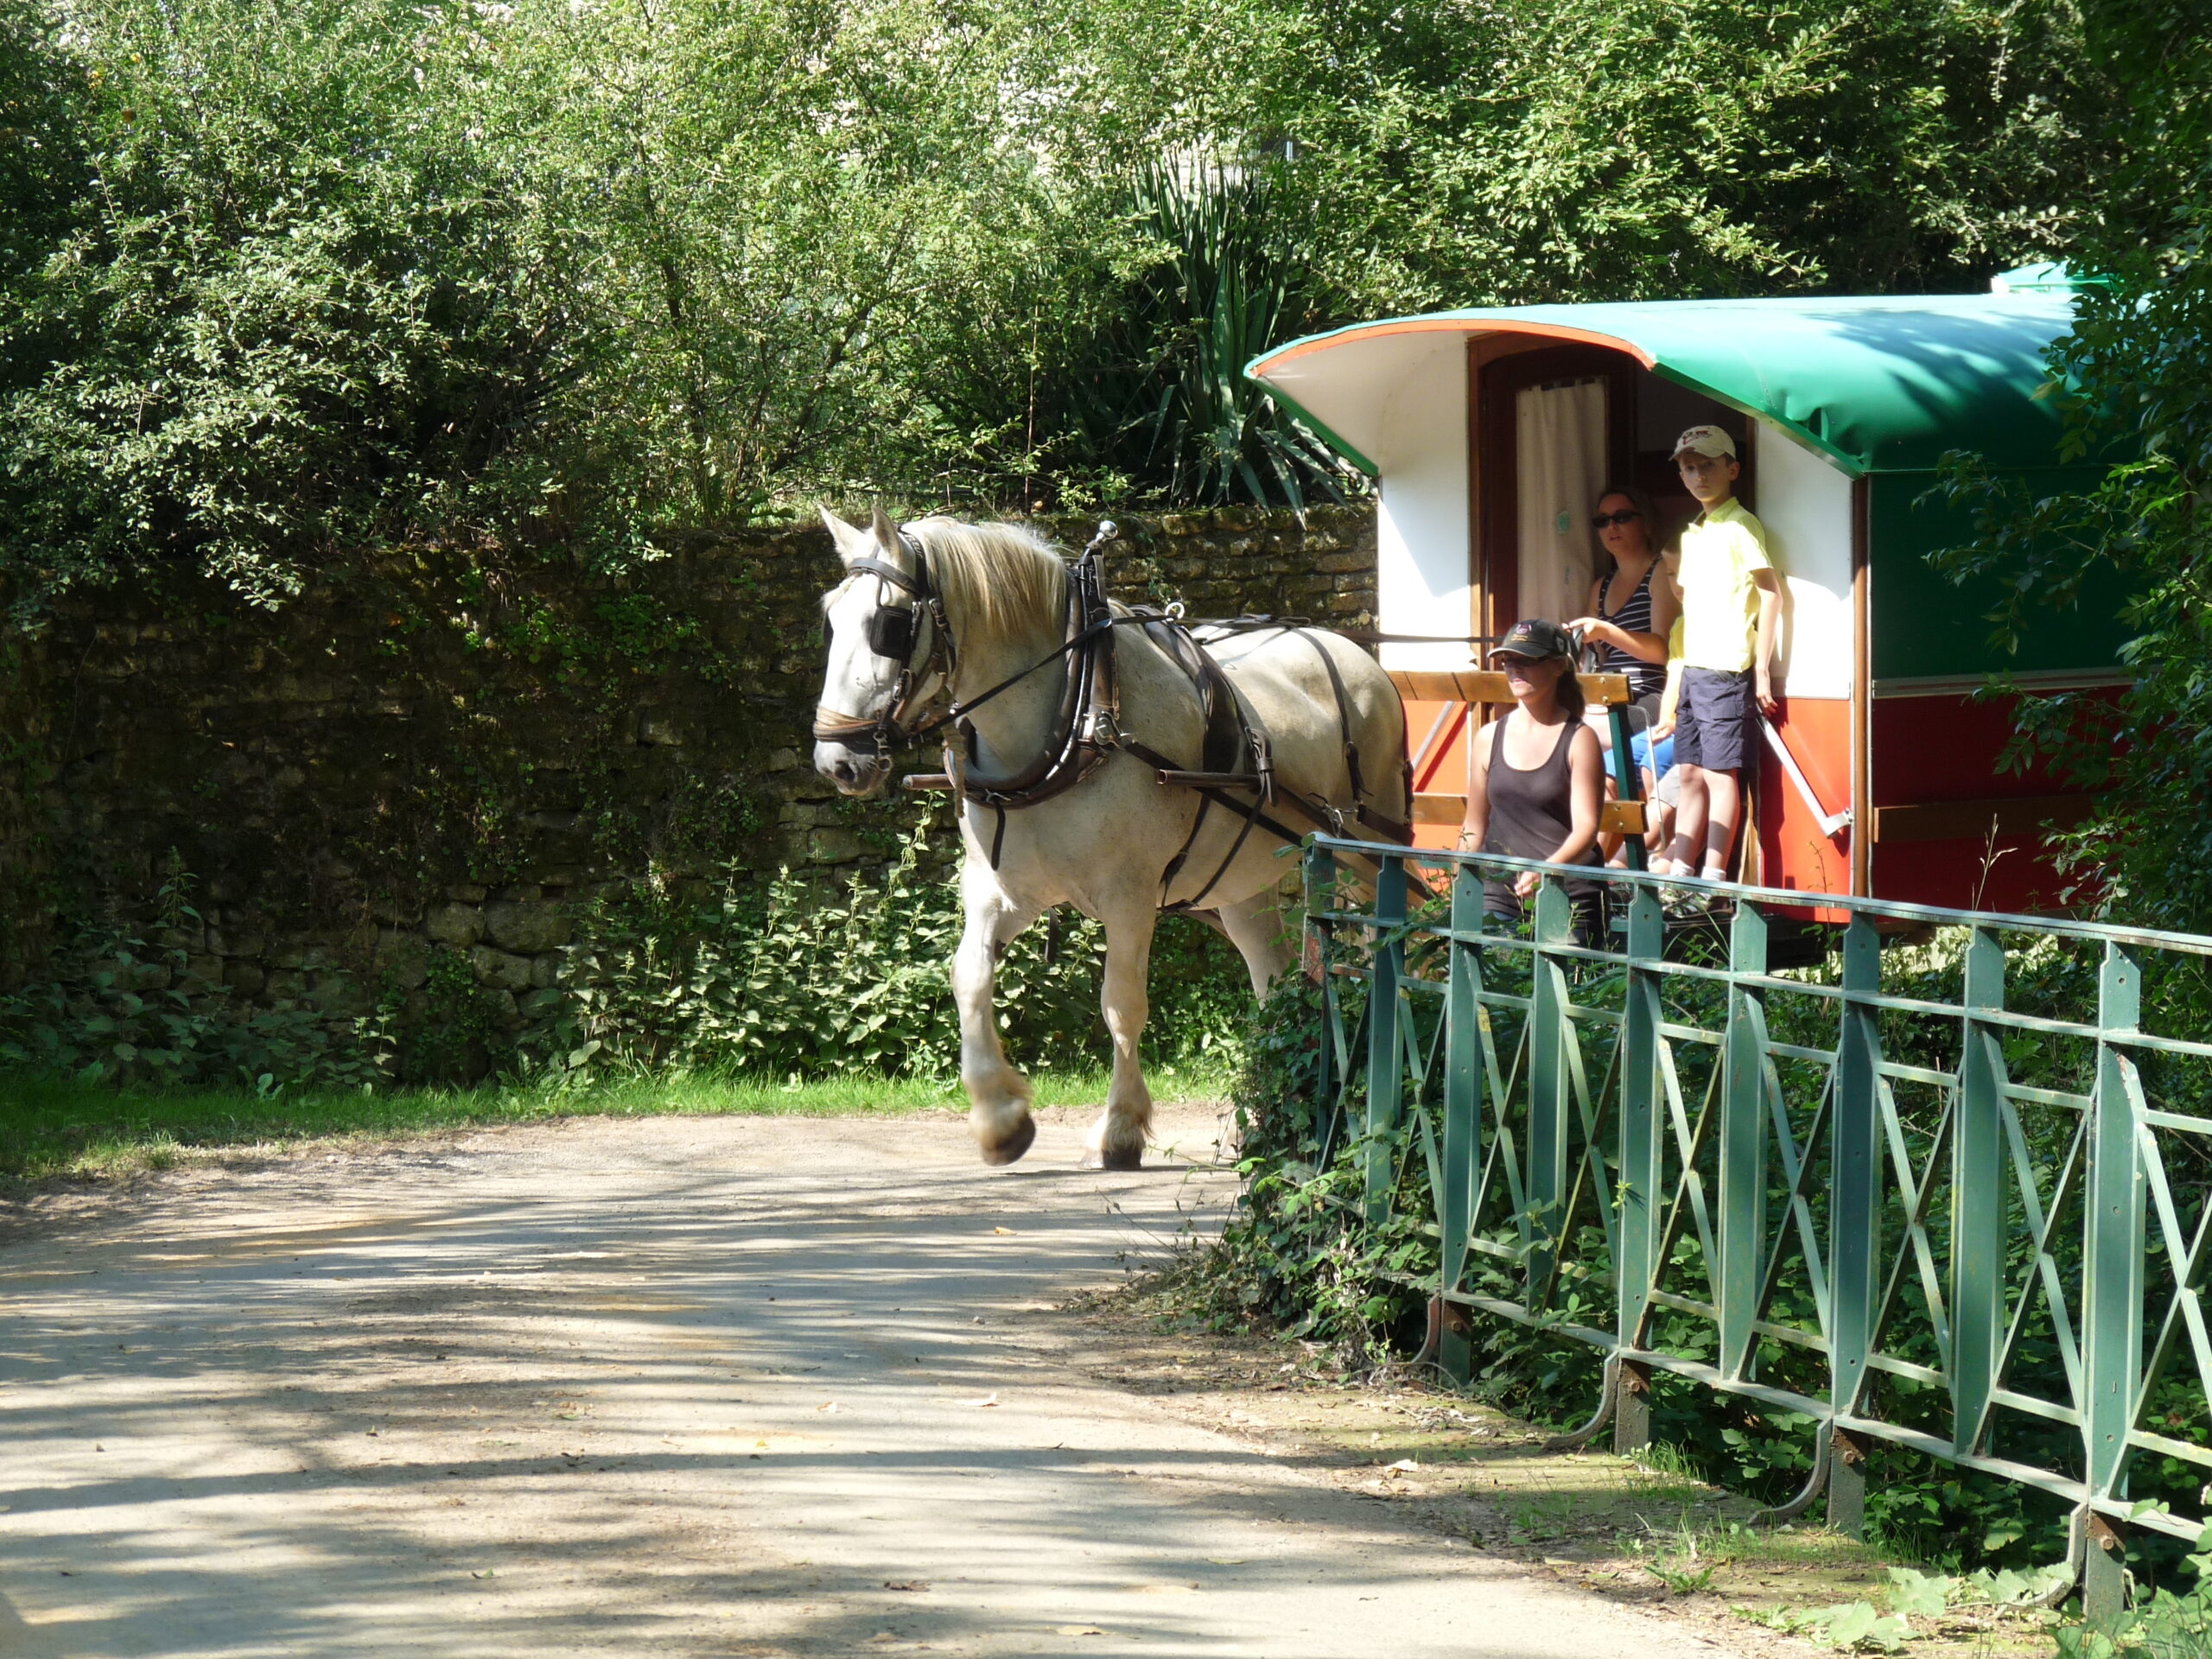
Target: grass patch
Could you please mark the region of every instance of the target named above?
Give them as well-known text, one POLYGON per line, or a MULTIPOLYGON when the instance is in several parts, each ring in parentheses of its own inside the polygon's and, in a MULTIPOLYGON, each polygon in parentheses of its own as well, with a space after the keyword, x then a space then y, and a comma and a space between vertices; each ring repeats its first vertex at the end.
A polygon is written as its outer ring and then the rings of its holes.
POLYGON ((2055 1617, 2021 1604, 2031 1592, 2050 1587, 2047 1573, 1951 1575, 1916 1558, 1906 1541, 1853 1540, 1808 1519, 1779 1527, 1753 1524, 1760 1503, 1710 1482, 1693 1451, 1662 1443, 1625 1458, 1602 1448, 1559 1447, 1548 1428, 1441 1382, 1430 1368, 1371 1364, 1342 1349, 1223 1318, 1191 1271, 1192 1249, 1167 1269, 1075 1304, 1094 1334, 1084 1349, 1095 1372, 1124 1389, 1179 1395, 1183 1411, 1268 1449, 1338 1487, 1395 1507, 1407 1522, 1543 1568, 1610 1601, 1675 1608, 1739 1647, 1746 1623, 1789 1633, 1833 1652, 1901 1652, 1909 1659, 2050 1659, 2055 1617))
MULTIPOLYGON (((957 1082, 844 1076, 795 1083, 745 1074, 690 1073, 661 1077, 605 1077, 556 1085, 505 1083, 391 1090, 303 1090, 263 1096, 248 1088, 124 1089, 69 1078, 19 1074, 0 1076, 0 1175, 18 1179, 105 1177, 173 1165, 186 1149, 282 1144, 328 1137, 375 1138, 575 1116, 709 1115, 833 1116, 899 1116, 939 1108, 963 1113, 968 1103, 957 1082)), ((1221 1098, 1228 1079, 1218 1067, 1154 1066, 1147 1074, 1162 1103, 1221 1098)), ((1092 1106, 1103 1103, 1108 1082, 1103 1071, 1046 1071, 1033 1078, 1040 1106, 1092 1106)))

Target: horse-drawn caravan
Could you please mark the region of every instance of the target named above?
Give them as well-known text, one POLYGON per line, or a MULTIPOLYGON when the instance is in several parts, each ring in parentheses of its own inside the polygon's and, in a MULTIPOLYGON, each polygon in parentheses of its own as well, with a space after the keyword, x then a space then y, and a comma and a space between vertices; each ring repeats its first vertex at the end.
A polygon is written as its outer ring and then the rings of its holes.
MULTIPOLYGON (((2000 771, 2011 705, 1975 694, 2000 669, 2029 690, 2118 683, 2116 593, 2089 594, 2078 614, 2041 620, 2009 656, 1989 643, 1994 588, 1951 587, 1925 556, 1971 534, 1969 516, 1931 497, 1946 451, 1971 450, 2043 493, 2064 480, 2059 419, 2044 397, 2046 350, 2071 324, 2072 298, 2063 271, 2033 267, 1995 280, 1988 295, 1580 304, 1452 311, 1359 325, 1287 344, 1256 359, 1246 372, 1380 485, 1379 627, 1385 634, 1497 638, 1519 616, 1565 620, 1586 613, 1597 548, 1587 522, 1600 490, 1615 482, 1641 485, 1679 526, 1696 511, 1668 460, 1675 434, 1700 423, 1726 429, 1745 463, 1738 493, 1764 523, 1783 587, 1778 711, 1769 722, 1739 874, 1764 886, 1954 906, 2018 909, 2050 904, 2057 882, 2032 849, 2038 826, 2077 817, 2082 804, 2039 775, 2000 771)), ((1461 816, 1476 665, 1469 643, 1386 643, 1382 658, 1407 696, 1422 843, 1447 844, 1461 816)))
POLYGON ((2056 886, 2024 841, 2080 806, 2035 776, 1999 771, 2009 710, 1974 694, 1999 667, 2032 688, 2117 683, 2118 608, 2109 594, 1999 658, 1983 616, 1994 595, 1948 587, 1924 556, 1972 527, 1930 497, 1943 453, 1967 448, 2031 481, 2061 476, 2058 420, 2038 393, 2049 345, 2070 325, 2069 295, 2053 280, 1999 282, 1988 296, 1603 304, 1448 312, 1351 327, 1280 347, 1247 371, 1380 484, 1380 667, 1348 639, 1290 620, 1184 625, 1179 614, 1109 602, 1097 562, 1111 525, 1074 565, 1026 531, 933 518, 861 528, 829 518, 846 575, 824 601, 830 645, 815 730, 817 766, 848 794, 887 787, 894 752, 926 737, 944 744, 944 772, 905 781, 954 792, 963 835, 965 931, 953 969, 975 1128, 987 1159, 1009 1162, 1031 1144, 1030 1086, 1003 1055, 992 1006, 992 972, 1003 946, 1046 909, 1070 904, 1106 924, 1104 1008, 1115 1049, 1113 1079, 1090 1151, 1108 1166, 1135 1166, 1151 1108, 1138 1059, 1152 929, 1161 908, 1199 914, 1231 937, 1260 989, 1289 964, 1280 909, 1282 849, 1313 830, 1367 841, 1448 842, 1461 819, 1473 702, 1491 695, 1473 651, 1524 616, 1564 620, 1585 611, 1596 553, 1588 518, 1607 484, 1638 485, 1681 524, 1693 510, 1669 465, 1672 439, 1688 426, 1724 428, 1745 463, 1738 490, 1764 523, 1783 584, 1779 684, 1738 873, 1765 887, 1987 908, 2028 908, 2056 886))

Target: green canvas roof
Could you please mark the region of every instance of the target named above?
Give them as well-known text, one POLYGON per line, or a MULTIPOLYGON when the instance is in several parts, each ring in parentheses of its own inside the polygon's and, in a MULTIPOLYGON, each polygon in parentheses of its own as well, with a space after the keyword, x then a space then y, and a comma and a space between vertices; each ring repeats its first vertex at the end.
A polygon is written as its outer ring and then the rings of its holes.
POLYGON ((1619 348, 1656 372, 1731 406, 1788 428, 1853 474, 1931 470, 1946 450, 1974 449, 2005 468, 2055 466, 2061 424, 2050 400, 2037 394, 2048 378, 2045 352, 2072 324, 2072 299, 2061 282, 1981 295, 1894 297, 1789 298, 1548 305, 1448 311, 1355 326, 1293 342, 1254 359, 1245 372, 1299 412, 1357 464, 1377 471, 1362 443, 1394 377, 1404 372, 1403 336, 1423 334, 1521 334, 1619 348))

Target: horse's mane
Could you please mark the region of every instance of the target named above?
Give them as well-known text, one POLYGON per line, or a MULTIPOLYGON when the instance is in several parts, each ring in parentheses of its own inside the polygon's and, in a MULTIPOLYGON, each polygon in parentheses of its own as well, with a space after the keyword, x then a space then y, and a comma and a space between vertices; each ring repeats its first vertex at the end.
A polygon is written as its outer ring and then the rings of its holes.
POLYGON ((906 530, 920 542, 928 557, 931 578, 944 595, 953 632, 964 645, 999 644, 1045 626, 1056 632, 1064 623, 1068 601, 1068 571, 1065 561, 1045 537, 1027 527, 1004 524, 973 524, 938 515, 910 523, 906 530))

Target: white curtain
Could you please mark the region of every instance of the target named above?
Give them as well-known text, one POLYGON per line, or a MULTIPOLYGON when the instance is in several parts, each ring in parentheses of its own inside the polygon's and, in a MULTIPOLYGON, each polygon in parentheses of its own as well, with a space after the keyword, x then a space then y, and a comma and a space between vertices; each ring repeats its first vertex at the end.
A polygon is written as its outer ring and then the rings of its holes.
POLYGON ((1606 381, 1596 377, 1528 388, 1518 392, 1516 406, 1519 615, 1562 622, 1586 613, 1592 575, 1593 539, 1587 523, 1599 492, 1605 485, 1606 381))

